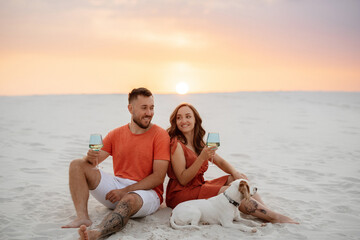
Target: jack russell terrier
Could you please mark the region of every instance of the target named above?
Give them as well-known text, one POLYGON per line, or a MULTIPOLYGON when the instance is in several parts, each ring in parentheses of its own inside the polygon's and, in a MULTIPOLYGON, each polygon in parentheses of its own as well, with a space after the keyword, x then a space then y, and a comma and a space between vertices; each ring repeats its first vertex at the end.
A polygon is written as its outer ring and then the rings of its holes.
MULTIPOLYGON (((247 180, 243 179, 239 179, 232 182, 229 188, 226 189, 224 193, 218 195, 207 199, 199 199, 182 202, 173 209, 171 218, 170 219, 170 225, 175 229, 193 228, 200 229, 198 225, 199 223, 214 224, 220 224, 224 227, 231 228, 235 228, 247 232, 256 232, 258 229, 238 224, 234 224, 233 221, 241 221, 248 224, 249 226, 256 227, 261 225, 253 221, 241 218, 239 209, 240 202, 244 199, 250 199, 250 188, 247 180)), ((257 187, 253 189, 253 195, 257 191, 257 187)))

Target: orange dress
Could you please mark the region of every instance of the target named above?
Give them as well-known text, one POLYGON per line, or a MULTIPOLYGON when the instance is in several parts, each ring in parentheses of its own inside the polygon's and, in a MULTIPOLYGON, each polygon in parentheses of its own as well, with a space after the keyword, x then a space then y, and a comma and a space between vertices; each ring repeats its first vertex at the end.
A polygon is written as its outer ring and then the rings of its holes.
MULTIPOLYGON (((217 195, 221 187, 225 185, 227 181, 229 175, 224 176, 219 178, 208 181, 204 181, 204 174, 208 168, 208 161, 205 161, 199 170, 196 175, 188 184, 184 186, 179 183, 170 163, 168 170, 169 181, 167 186, 166 195, 166 202, 167 206, 171 208, 175 208, 179 203, 190 200, 197 199, 206 199, 217 195)), ((171 142, 171 154, 175 153, 178 141, 183 149, 186 161, 186 168, 189 168, 194 162, 198 156, 195 152, 188 148, 182 143, 175 138, 171 142)))

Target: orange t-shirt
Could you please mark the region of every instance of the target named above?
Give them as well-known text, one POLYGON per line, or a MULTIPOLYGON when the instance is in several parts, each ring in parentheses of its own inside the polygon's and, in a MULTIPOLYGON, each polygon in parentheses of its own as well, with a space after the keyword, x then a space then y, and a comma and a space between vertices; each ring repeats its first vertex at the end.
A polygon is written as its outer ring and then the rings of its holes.
MULTIPOLYGON (((142 134, 133 134, 130 130, 128 124, 115 129, 109 132, 103 141, 104 146, 103 146, 102 150, 108 152, 113 158, 113 163, 114 175, 123 178, 139 181, 153 173, 153 160, 161 160, 170 161, 170 139, 167 132, 163 129, 155 124, 146 132, 142 134)), ((163 200, 163 184, 161 184, 154 188, 159 197, 161 203, 163 200)))

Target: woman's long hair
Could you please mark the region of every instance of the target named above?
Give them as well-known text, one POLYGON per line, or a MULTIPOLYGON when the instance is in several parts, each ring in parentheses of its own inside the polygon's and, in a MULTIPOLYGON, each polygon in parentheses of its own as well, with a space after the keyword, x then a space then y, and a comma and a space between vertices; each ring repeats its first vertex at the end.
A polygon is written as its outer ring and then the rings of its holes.
POLYGON ((205 131, 201 125, 202 124, 202 120, 198 112, 191 104, 187 103, 183 103, 178 106, 177 106, 173 112, 170 117, 170 122, 171 126, 167 129, 167 131, 171 139, 172 139, 176 137, 182 142, 186 145, 187 144, 187 140, 185 136, 183 134, 178 128, 176 123, 178 111, 181 107, 187 106, 188 107, 193 111, 195 119, 194 132, 193 142, 194 146, 193 146, 197 155, 201 155, 200 154, 205 145, 203 138, 205 134, 205 131))

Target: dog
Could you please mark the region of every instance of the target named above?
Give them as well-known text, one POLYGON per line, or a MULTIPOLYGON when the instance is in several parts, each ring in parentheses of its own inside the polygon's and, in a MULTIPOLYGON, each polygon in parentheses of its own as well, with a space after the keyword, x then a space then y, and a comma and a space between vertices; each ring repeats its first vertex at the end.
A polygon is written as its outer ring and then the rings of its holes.
MULTIPOLYGON (((172 228, 177 229, 195 228, 200 230, 199 223, 201 222, 207 224, 220 224, 224 227, 231 228, 235 228, 245 232, 256 232, 258 229, 238 224, 234 224, 233 221, 241 221, 253 227, 261 226, 260 225, 250 220, 244 219, 240 217, 240 212, 238 208, 242 200, 245 199, 249 200, 250 196, 250 188, 247 180, 243 179, 239 179, 232 182, 229 188, 226 189, 224 193, 218 195, 207 199, 199 199, 186 201, 181 203, 174 208, 170 220, 170 224, 172 228)), ((257 187, 252 190, 257 191, 257 187)))

